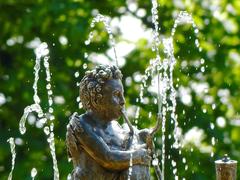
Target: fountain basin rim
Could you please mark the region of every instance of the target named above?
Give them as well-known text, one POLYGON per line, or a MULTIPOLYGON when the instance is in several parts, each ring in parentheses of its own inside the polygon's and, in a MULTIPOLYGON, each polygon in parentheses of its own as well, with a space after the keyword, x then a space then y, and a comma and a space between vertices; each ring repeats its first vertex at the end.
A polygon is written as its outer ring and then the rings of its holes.
POLYGON ((216 159, 215 164, 235 164, 239 163, 235 160, 230 160, 226 162, 226 161, 221 160, 217 160, 216 159))

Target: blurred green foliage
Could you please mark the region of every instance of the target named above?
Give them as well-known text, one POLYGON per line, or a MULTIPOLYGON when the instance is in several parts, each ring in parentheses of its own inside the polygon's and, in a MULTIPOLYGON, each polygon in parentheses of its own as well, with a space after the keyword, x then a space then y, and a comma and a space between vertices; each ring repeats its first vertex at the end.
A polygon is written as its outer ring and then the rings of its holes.
MULTIPOLYGON (((72 168, 72 164, 68 162, 65 144, 65 134, 69 115, 76 111, 83 114, 83 110, 79 110, 76 100, 78 96, 78 89, 75 82, 80 81, 73 76, 77 70, 81 78, 86 70, 82 68, 85 62, 90 69, 96 65, 84 57, 84 53, 94 53, 106 55, 106 51, 110 48, 107 34, 103 29, 103 25, 98 25, 96 29, 97 35, 88 47, 84 43, 90 31, 90 24, 96 10, 102 14, 116 19, 120 19, 125 16, 131 16, 141 21, 144 31, 153 28, 151 21, 151 2, 144 0, 133 1, 137 6, 132 8, 130 1, 118 0, 87 1, 83 0, 4 0, 0 0, 0 93, 1 97, 0 112, 0 178, 6 180, 11 168, 11 158, 10 147, 6 140, 10 137, 22 138, 23 144, 16 146, 17 155, 15 168, 13 172, 13 179, 30 179, 30 172, 33 167, 38 169, 37 179, 53 179, 52 161, 45 134, 34 125, 27 124, 27 133, 21 136, 17 126, 26 106, 33 103, 33 94, 32 85, 34 80, 33 69, 35 56, 32 48, 27 48, 28 43, 37 38, 49 45, 50 55, 50 68, 52 75, 53 93, 55 97, 63 97, 65 100, 63 104, 54 103, 56 150, 61 179, 66 179, 72 168), (59 37, 67 37, 67 44, 60 44, 59 37), (139 16, 139 10, 147 12, 139 16)), ((221 0, 217 1, 203 0, 187 1, 189 0, 175 1, 159 0, 159 21, 161 38, 169 36, 174 23, 174 19, 181 10, 185 10, 192 14, 194 20, 199 30, 199 36, 200 44, 203 48, 202 52, 198 52, 194 44, 195 38, 193 28, 188 25, 180 26, 177 30, 174 40, 175 56, 178 60, 174 72, 174 83, 178 92, 182 89, 187 89, 192 99, 190 105, 183 102, 179 93, 177 97, 177 111, 178 119, 183 135, 194 127, 203 131, 203 137, 200 145, 193 142, 187 143, 182 149, 180 154, 174 149, 170 148, 172 140, 167 138, 166 151, 166 157, 171 156, 177 163, 177 173, 180 178, 199 180, 215 178, 214 160, 220 158, 227 152, 232 159, 240 161, 240 131, 239 127, 240 95, 240 38, 239 34, 240 22, 240 0, 221 0), (216 145, 212 148, 215 153, 212 158, 209 152, 202 152, 211 145, 212 136, 216 138, 216 145), (201 72, 196 66, 201 58, 205 58, 205 72, 201 72), (209 90, 203 95, 198 93, 199 84, 207 84, 209 90), (221 128, 221 120, 226 120, 225 126, 221 128), (214 129, 210 129, 210 123, 214 124, 214 129)), ((134 80, 134 74, 138 73, 142 75, 149 64, 149 60, 155 56, 151 49, 150 38, 143 37, 136 42, 133 50, 125 56, 126 63, 121 69, 124 76, 123 82, 125 86, 126 106, 130 107, 141 106, 140 117, 138 121, 138 128, 152 127, 155 123, 157 106, 152 102, 156 94, 145 94, 150 103, 142 104, 135 102, 139 95, 140 82, 134 80), (153 111, 153 117, 148 119, 148 112, 153 111), (127 83, 130 79, 133 83, 127 83)), ((41 105, 47 109, 47 101, 45 75, 44 71, 40 71, 39 94, 42 99, 41 105)), ((174 179, 174 170, 171 160, 166 159, 166 179, 174 179)), ((117 42, 125 41, 121 38, 121 26, 113 32, 117 42)), ((172 127, 168 118, 167 137, 171 132, 172 127)), ((161 149, 161 141, 156 141, 157 148, 161 149)), ((129 32, 135 33, 130 25, 129 32)), ((156 139, 161 140, 159 131, 156 139)), ((155 177, 154 172, 151 177, 155 177)))

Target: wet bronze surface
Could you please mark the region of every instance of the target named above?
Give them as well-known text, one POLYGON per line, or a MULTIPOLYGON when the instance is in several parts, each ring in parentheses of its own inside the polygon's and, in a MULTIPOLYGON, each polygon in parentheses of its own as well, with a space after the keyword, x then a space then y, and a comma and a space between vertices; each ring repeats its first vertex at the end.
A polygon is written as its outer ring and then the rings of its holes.
MULTIPOLYGON (((151 158, 152 141, 150 129, 137 130, 139 129, 130 125, 129 123, 121 125, 116 121, 123 115, 125 102, 123 88, 121 81, 122 75, 119 69, 114 66, 99 66, 95 69, 87 72, 81 81, 80 86, 80 98, 86 113, 81 115, 76 113, 71 116, 70 121, 67 127, 67 131, 66 140, 69 156, 72 160, 74 168, 72 172, 72 179, 90 180, 121 179, 127 179, 130 175, 130 179, 148 180, 150 177, 149 169, 151 158)), ((124 116, 126 121, 126 113, 124 116)))

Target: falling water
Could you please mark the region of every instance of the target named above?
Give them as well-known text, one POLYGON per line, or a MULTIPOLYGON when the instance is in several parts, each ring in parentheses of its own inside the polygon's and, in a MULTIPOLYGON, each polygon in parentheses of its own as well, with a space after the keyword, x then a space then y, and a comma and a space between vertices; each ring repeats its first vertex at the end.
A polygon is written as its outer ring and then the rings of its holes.
POLYGON ((29 113, 33 112, 37 112, 39 118, 42 118, 43 116, 43 112, 40 106, 41 105, 34 103, 36 104, 31 104, 33 105, 28 106, 24 109, 24 113, 22 117, 21 118, 19 125, 19 129, 21 134, 25 134, 26 130, 25 124, 26 122, 26 118, 28 117, 29 113))
MULTIPOLYGON (((156 127, 155 126, 154 131, 158 130, 160 126, 160 118, 162 121, 162 161, 161 159, 162 167, 162 175, 161 179, 164 180, 165 164, 165 137, 166 111, 166 107, 167 87, 168 86, 164 87, 167 83, 168 79, 167 74, 167 67, 164 63, 164 59, 162 64, 161 59, 161 58, 159 54, 160 36, 158 32, 159 30, 158 13, 158 9, 157 11, 158 4, 157 0, 151 0, 152 4, 152 22, 154 25, 153 37, 154 39, 154 45, 152 49, 153 51, 156 50, 156 61, 155 59, 156 66, 154 67, 154 66, 150 68, 152 73, 148 75, 153 77, 154 73, 154 69, 156 67, 157 79, 157 85, 158 89, 157 94, 158 94, 157 99, 158 108, 157 121, 158 121, 156 127)), ((157 155, 153 155, 156 157, 153 160, 153 164, 155 164, 155 166, 158 166, 157 155)))
POLYGON ((158 58, 159 54, 159 47, 160 43, 159 32, 158 33, 159 29, 159 25, 158 18, 159 20, 158 13, 158 9, 157 11, 158 5, 157 0, 153 0, 151 1, 152 3, 152 7, 151 11, 152 15, 152 22, 154 25, 153 35, 153 39, 154 43, 152 49, 154 51, 156 51, 156 55, 158 58))
POLYGON ((51 75, 49 67, 49 56, 47 56, 49 53, 48 47, 47 43, 44 42, 39 45, 35 52, 36 56, 36 62, 34 68, 34 82, 33 86, 34 92, 33 101, 34 99, 34 104, 28 106, 24 109, 24 113, 20 121, 19 126, 20 133, 23 134, 26 132, 26 119, 31 112, 36 112, 40 121, 42 125, 45 125, 44 130, 45 134, 48 136, 47 140, 49 144, 51 154, 53 161, 54 176, 54 180, 58 180, 59 178, 59 171, 58 171, 56 155, 55 151, 54 132, 53 133, 54 127, 53 121, 54 119, 53 110, 52 106, 53 102, 52 94, 53 94, 52 90, 51 81, 51 75), (41 60, 42 58, 46 73, 46 80, 47 84, 46 87, 48 98, 48 112, 44 113, 42 108, 40 105, 40 101, 41 101, 38 95, 38 86, 37 86, 39 78, 39 73, 41 60), (46 125, 48 118, 50 120, 50 131, 48 134, 49 127, 46 125))
MULTIPOLYGON (((194 30, 194 32, 195 36, 198 37, 199 31, 192 17, 188 12, 184 11, 180 11, 180 12, 176 19, 174 23, 174 25, 171 31, 171 37, 173 38, 175 34, 176 30, 176 28, 179 26, 177 25, 187 24, 191 24, 194 30)), ((200 46, 199 39, 197 38, 195 39, 195 44, 199 51, 200 52, 202 51, 202 47, 200 46)))
POLYGON ((36 168, 32 168, 31 173, 32 180, 34 180, 36 175, 37 175, 37 169, 36 168))
POLYGON ((56 156, 55 149, 54 135, 53 131, 53 127, 54 127, 52 122, 50 126, 51 127, 52 127, 51 129, 50 127, 51 130, 51 132, 47 140, 49 144, 50 150, 52 156, 53 162, 54 176, 54 180, 58 180, 59 178, 59 171, 58 169, 56 156))
POLYGON ((130 155, 129 167, 128 172, 129 170, 128 176, 128 180, 132 179, 131 178, 132 172, 132 167, 133 165, 132 160, 133 156, 132 158, 132 152, 130 155))
MULTIPOLYGON (((174 130, 174 139, 175 141, 173 145, 174 148, 178 149, 183 146, 179 143, 179 135, 181 134, 179 131, 178 125, 177 116, 175 113, 176 107, 176 96, 175 98, 176 92, 173 86, 172 75, 174 67, 174 66, 176 62, 174 55, 174 49, 172 44, 176 30, 176 29, 178 26, 179 25, 187 24, 191 24, 194 30, 195 37, 196 37, 195 41, 195 45, 200 53, 202 51, 202 47, 201 47, 198 39, 198 35, 199 31, 191 15, 185 11, 181 11, 177 17, 174 23, 174 25, 171 31, 171 37, 164 41, 163 43, 164 45, 164 49, 166 49, 166 52, 164 53, 167 53, 170 60, 171 61, 170 66, 170 82, 171 92, 172 92, 170 96, 172 104, 172 109, 171 118, 174 122, 175 125, 174 130)), ((201 71, 203 72, 205 71, 205 67, 204 66, 205 60, 203 59, 200 60, 201 67, 201 71)), ((177 170, 178 169, 174 169, 174 174, 176 177, 177 170)), ((183 163, 186 163, 186 158, 183 158, 183 163)), ((179 154, 181 153, 181 150, 178 150, 179 154)))
MULTIPOLYGON (((200 53, 202 50, 202 48, 199 42, 198 36, 199 32, 199 31, 191 15, 185 11, 181 11, 177 17, 174 23, 174 25, 171 32, 171 37, 174 38, 175 33, 178 26, 178 25, 187 24, 191 24, 191 25, 193 28, 196 39, 195 40, 195 45, 200 53)), ((201 65, 200 70, 203 74, 204 73, 206 68, 205 67, 205 59, 201 58, 200 61, 200 65, 201 65)), ((211 141, 211 145, 214 146, 215 146, 215 137, 212 137, 211 141)), ((214 124, 212 123, 210 123, 210 129, 213 130, 214 130, 214 124)), ((216 105, 214 103, 212 106, 212 109, 215 109, 216 105)), ((214 156, 214 152, 211 152, 211 157, 213 157, 214 156)), ((204 113, 206 113, 206 110, 204 110, 204 113)))
POLYGON ((14 169, 16 156, 15 147, 14 138, 10 137, 12 138, 10 138, 6 141, 9 142, 12 156, 12 161, 11 165, 12 163, 11 172, 9 173, 8 180, 12 180, 12 173, 14 169))
MULTIPOLYGON (((48 117, 51 122, 50 127, 50 133, 47 139, 48 143, 49 143, 50 151, 52 156, 53 164, 54 174, 54 178, 55 180, 59 179, 59 171, 58 169, 56 155, 55 150, 54 133, 54 123, 52 122, 55 118, 54 119, 52 104, 53 104, 53 100, 52 95, 53 93, 51 89, 51 85, 50 80, 51 82, 51 76, 49 66, 49 61, 48 63, 49 57, 48 55, 48 57, 44 57, 44 66, 46 70, 46 79, 47 83, 46 87, 48 96, 48 106, 49 104, 48 113, 48 117)), ((46 129, 49 126, 45 126, 46 129)))
MULTIPOLYGON (((143 81, 140 90, 140 102, 142 102, 144 88, 148 87, 147 86, 147 80, 156 76, 157 73, 158 96, 157 100, 158 108, 158 116, 160 115, 162 123, 162 158, 161 162, 162 166, 162 179, 164 180, 165 158, 165 134, 166 118, 167 112, 170 112, 171 122, 174 126, 173 134, 174 142, 171 147, 178 149, 182 146, 181 145, 179 139, 181 134, 177 119, 176 110, 176 91, 173 84, 173 72, 176 61, 174 56, 173 39, 178 25, 187 24, 191 24, 194 29, 194 32, 197 38, 198 36, 199 31, 190 14, 185 11, 181 11, 175 20, 174 25, 171 31, 171 36, 168 38, 164 38, 162 41, 164 48, 163 50, 166 58, 162 60, 159 55, 159 46, 160 42, 158 30, 159 30, 158 23, 158 13, 157 9, 158 5, 156 0, 152 0, 152 22, 154 25, 153 36, 154 40, 154 44, 152 50, 156 52, 156 58, 151 60, 150 61, 150 65, 146 68, 145 73, 143 77, 143 81), (171 103, 167 103, 167 97, 169 97, 171 103)), ((172 159, 173 164, 175 179, 178 179, 177 173, 176 162, 172 159)), ((199 43, 199 41, 196 37, 195 44, 200 53, 202 49, 199 43)), ((203 65, 205 61, 201 59, 201 70, 203 73, 205 69, 203 65)), ((152 80, 150 85, 154 86, 155 82, 152 80)), ((136 112, 136 117, 140 116, 136 112)), ((169 136, 170 139, 173 136, 169 136)), ((180 155, 181 153, 180 149, 179 151, 180 155)), ((139 113, 139 109, 137 112, 139 113)))
MULTIPOLYGON (((113 47, 115 59, 116 66, 118 66, 118 62, 117 57, 115 45, 115 40, 109 24, 109 20, 104 16, 100 14, 97 14, 96 18, 95 16, 91 23, 90 27, 93 28, 95 27, 96 23, 102 22, 104 25, 107 32, 108 33, 111 44, 112 48, 113 47)), ((89 45, 90 44, 93 37, 93 31, 91 31, 87 40, 85 41, 85 45, 89 45)))

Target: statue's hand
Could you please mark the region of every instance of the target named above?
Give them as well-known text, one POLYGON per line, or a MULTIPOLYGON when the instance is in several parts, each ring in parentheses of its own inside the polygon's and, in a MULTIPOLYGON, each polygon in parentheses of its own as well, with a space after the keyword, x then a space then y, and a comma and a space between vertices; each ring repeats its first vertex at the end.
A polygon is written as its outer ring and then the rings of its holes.
POLYGON ((147 144, 147 148, 152 149, 153 145, 152 142, 153 144, 153 138, 151 134, 152 133, 152 129, 144 129, 140 130, 139 134, 138 134, 141 141, 142 141, 147 144))
POLYGON ((140 157, 140 161, 142 161, 139 163, 147 166, 150 166, 151 161, 151 157, 149 151, 145 149, 139 149, 138 152, 140 157))
POLYGON ((139 136, 142 141, 146 143, 147 141, 147 139, 152 139, 151 132, 153 131, 150 129, 143 129, 139 131, 139 136))

